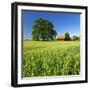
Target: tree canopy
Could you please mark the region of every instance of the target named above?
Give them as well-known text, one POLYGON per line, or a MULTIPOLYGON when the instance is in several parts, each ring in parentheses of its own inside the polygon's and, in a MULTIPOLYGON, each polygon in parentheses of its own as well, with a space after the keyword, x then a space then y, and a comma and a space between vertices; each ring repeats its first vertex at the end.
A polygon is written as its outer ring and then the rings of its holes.
POLYGON ((65 33, 65 38, 66 42, 68 40, 70 40, 70 36, 69 33, 65 33))
POLYGON ((32 39, 35 40, 45 40, 43 41, 48 40, 52 40, 56 37, 57 33, 55 29, 54 31, 54 25, 52 24, 53 23, 47 20, 42 18, 38 18, 35 22, 35 23, 32 27, 33 31, 32 32, 32 39))

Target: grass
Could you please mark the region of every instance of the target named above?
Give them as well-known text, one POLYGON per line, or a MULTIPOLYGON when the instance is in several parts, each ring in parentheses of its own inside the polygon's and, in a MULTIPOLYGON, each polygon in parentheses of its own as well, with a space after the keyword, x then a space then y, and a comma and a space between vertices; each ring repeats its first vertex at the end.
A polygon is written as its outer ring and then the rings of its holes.
POLYGON ((29 77, 46 76, 55 76, 72 75, 79 75, 80 71, 80 41, 24 41, 23 48, 23 77, 29 77))

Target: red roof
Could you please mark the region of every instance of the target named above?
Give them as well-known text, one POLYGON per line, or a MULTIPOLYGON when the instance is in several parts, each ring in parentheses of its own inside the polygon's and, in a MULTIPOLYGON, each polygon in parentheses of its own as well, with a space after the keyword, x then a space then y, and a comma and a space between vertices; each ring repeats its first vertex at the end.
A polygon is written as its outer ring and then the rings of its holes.
POLYGON ((65 36, 57 36, 56 39, 63 40, 65 39, 65 36))

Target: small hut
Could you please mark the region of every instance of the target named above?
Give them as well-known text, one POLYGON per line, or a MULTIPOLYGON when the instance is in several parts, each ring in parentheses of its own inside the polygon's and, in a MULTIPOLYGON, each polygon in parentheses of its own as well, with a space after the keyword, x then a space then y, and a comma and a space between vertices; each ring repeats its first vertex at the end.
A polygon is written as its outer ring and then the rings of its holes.
POLYGON ((71 40, 73 41, 77 40, 77 37, 76 36, 72 36, 71 40))
POLYGON ((65 36, 58 36, 57 35, 56 40, 59 40, 64 41, 65 40, 65 36))

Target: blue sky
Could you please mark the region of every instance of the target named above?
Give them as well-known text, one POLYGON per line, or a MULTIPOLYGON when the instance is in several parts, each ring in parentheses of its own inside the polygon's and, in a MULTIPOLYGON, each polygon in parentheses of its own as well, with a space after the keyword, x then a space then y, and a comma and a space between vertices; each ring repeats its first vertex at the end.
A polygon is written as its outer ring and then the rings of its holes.
POLYGON ((71 35, 70 36, 76 35, 80 35, 80 14, 69 13, 55 12, 49 12, 35 11, 22 11, 22 17, 23 31, 23 37, 24 39, 29 38, 30 40, 32 36, 31 32, 32 34, 32 26, 34 25, 35 21, 37 18, 41 18, 46 19, 52 22, 54 26, 54 30, 56 30, 59 37, 59 35, 64 35, 65 32, 67 32, 71 35))

